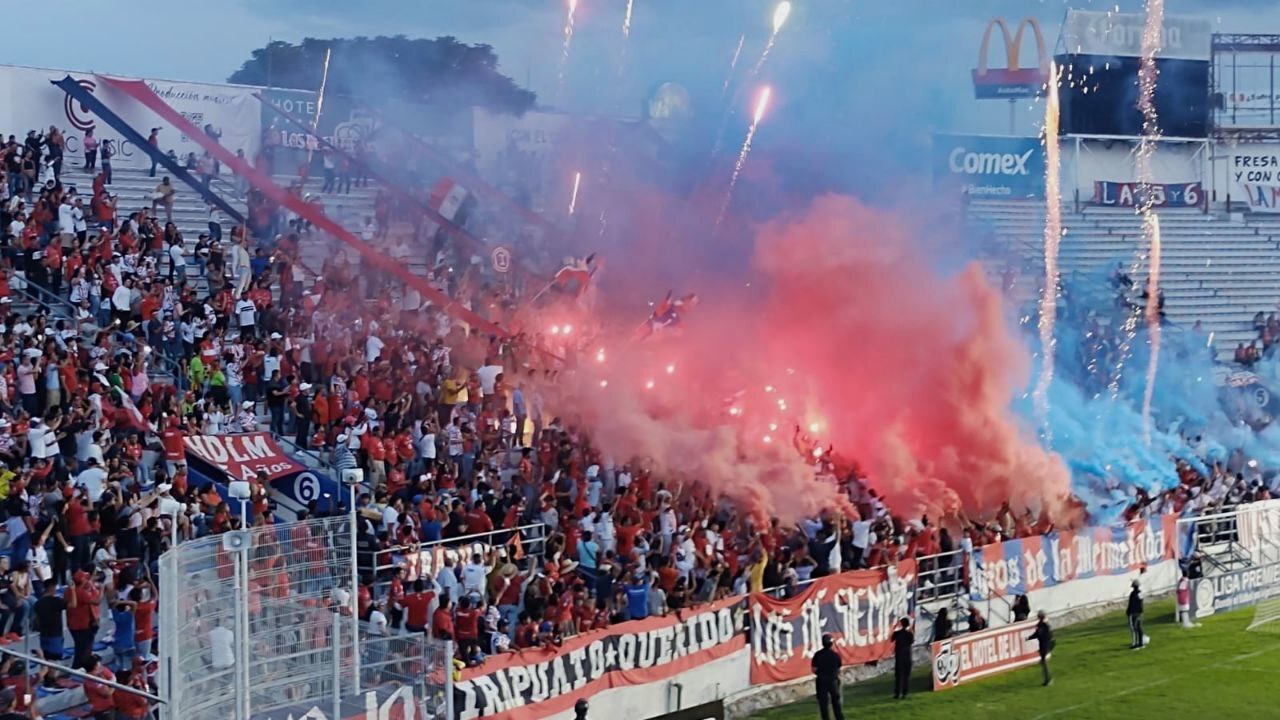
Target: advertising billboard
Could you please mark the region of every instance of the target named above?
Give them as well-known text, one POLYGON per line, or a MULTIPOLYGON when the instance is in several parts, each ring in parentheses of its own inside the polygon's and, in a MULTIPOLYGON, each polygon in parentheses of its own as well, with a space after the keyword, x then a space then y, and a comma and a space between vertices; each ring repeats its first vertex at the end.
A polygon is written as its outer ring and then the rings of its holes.
POLYGON ((1005 20, 998 18, 991 20, 983 33, 979 49, 978 67, 971 72, 976 99, 1010 99, 1034 97, 1041 93, 1049 77, 1050 67, 1044 36, 1037 19, 1028 17, 1020 21, 1012 35, 1005 20), (988 65, 991 35, 994 29, 999 29, 1005 52, 1005 68, 992 68, 988 65), (1035 46, 1034 66, 1023 68, 1020 59, 1025 31, 1030 29, 1035 46))
POLYGON ((1044 197, 1045 156, 1041 140, 1037 137, 935 134, 933 138, 932 167, 935 187, 941 190, 958 190, 974 198, 1022 199, 1044 197))

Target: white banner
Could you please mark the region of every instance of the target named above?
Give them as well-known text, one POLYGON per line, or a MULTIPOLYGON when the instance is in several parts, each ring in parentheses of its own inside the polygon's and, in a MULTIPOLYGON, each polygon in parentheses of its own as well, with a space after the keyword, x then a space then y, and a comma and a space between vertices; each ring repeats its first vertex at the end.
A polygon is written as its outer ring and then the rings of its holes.
MULTIPOLYGON (((83 135, 91 127, 97 139, 112 139, 116 151, 112 161, 116 168, 150 168, 146 154, 123 140, 119 134, 51 83, 69 74, 145 137, 153 127, 160 127, 159 147, 164 151, 172 150, 182 159, 190 152, 202 153, 201 148, 134 100, 101 86, 93 74, 53 69, 0 66, 0 129, 22 141, 29 129, 46 133, 50 125, 56 125, 66 136, 66 164, 83 162, 83 135)), ((221 144, 232 151, 241 150, 251 159, 257 154, 261 136, 261 111, 252 87, 151 80, 146 80, 153 91, 198 127, 212 126, 221 133, 221 144)))
MULTIPOLYGON (((1144 13, 1118 13, 1099 11, 1069 10, 1064 26, 1063 37, 1067 53, 1127 57, 1140 57, 1146 18, 1144 13)), ((1212 30, 1209 20, 1166 16, 1163 23, 1162 42, 1159 59, 1209 60, 1212 30)))
POLYGON ((1228 153, 1228 174, 1229 188, 1232 199, 1245 199, 1252 211, 1262 213, 1280 213, 1280 144, 1239 145, 1228 153))
POLYGON ((474 111, 473 127, 476 162, 481 174, 493 178, 506 178, 505 170, 517 170, 527 177, 539 177, 545 169, 545 165, 569 128, 571 118, 568 114, 530 111, 520 116, 492 113, 477 107, 474 111))

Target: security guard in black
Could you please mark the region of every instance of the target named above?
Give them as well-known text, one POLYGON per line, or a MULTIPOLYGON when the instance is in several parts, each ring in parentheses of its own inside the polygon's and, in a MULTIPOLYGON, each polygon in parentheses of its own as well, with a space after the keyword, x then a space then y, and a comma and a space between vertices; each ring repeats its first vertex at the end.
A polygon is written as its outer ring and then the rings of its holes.
POLYGON ((822 639, 823 648, 815 653, 811 662, 811 668, 815 676, 816 692, 822 720, 831 720, 828 708, 829 704, 834 713, 835 720, 844 720, 842 709, 839 673, 842 666, 842 660, 837 652, 832 649, 834 639, 829 635, 824 635, 822 639))

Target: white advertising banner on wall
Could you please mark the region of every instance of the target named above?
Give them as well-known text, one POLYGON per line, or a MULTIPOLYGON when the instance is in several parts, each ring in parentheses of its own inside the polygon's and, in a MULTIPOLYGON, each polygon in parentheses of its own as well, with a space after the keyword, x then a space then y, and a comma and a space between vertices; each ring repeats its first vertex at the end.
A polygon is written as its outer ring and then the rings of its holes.
MULTIPOLYGON (((83 136, 90 128, 99 140, 110 139, 117 145, 113 165, 118 168, 138 168, 151 166, 147 156, 121 137, 119 133, 51 83, 69 74, 136 130, 146 136, 153 127, 160 127, 159 146, 164 151, 173 150, 179 157, 202 152, 198 146, 137 102, 100 84, 93 74, 53 69, 0 66, 0 131, 21 141, 28 130, 47 131, 50 125, 57 126, 66 136, 66 163, 83 162, 83 136)), ((154 80, 145 80, 153 91, 195 125, 202 128, 208 125, 221 134, 221 144, 232 151, 243 150, 250 159, 256 155, 261 137, 261 111, 252 87, 154 80)))
MULTIPOLYGON (((1118 13, 1106 11, 1073 10, 1068 11, 1063 33, 1067 54, 1078 54, 1129 57, 1140 57, 1142 53, 1142 41, 1146 20, 1146 13, 1118 13)), ((1159 58, 1166 59, 1209 60, 1212 31, 1209 20, 1195 18, 1164 16, 1162 31, 1162 43, 1159 58)))
POLYGON ((1263 213, 1280 213, 1280 144, 1239 145, 1227 152, 1227 173, 1228 187, 1233 199, 1245 199, 1252 211, 1263 213))

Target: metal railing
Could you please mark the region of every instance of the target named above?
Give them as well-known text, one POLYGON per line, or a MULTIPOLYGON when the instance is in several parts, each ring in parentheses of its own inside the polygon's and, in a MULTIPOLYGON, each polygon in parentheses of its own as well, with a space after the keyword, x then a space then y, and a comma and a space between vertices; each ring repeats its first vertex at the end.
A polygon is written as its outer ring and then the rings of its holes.
POLYGON ((518 536, 523 557, 537 563, 544 554, 547 537, 546 526, 540 522, 510 528, 445 539, 417 545, 397 546, 380 550, 375 553, 375 593, 377 597, 384 597, 394 569, 399 568, 404 570, 403 581, 407 583, 422 577, 434 578, 448 557, 457 566, 465 563, 473 552, 479 552, 487 556, 489 549, 508 545, 518 536))
MULTIPOLYGON (((11 293, 20 297, 27 303, 35 305, 47 311, 53 318, 67 320, 83 341, 91 343, 96 334, 102 332, 117 332, 113 329, 100 326, 94 317, 92 323, 83 323, 78 320, 78 308, 68 300, 28 279, 23 278, 20 289, 17 283, 11 283, 11 293)), ((147 359, 153 368, 152 374, 158 372, 176 380, 182 373, 181 365, 161 352, 151 352, 147 359)))
POLYGON ((963 596, 967 591, 964 570, 966 555, 964 550, 959 549, 917 558, 917 587, 916 596, 917 602, 944 600, 963 596))

